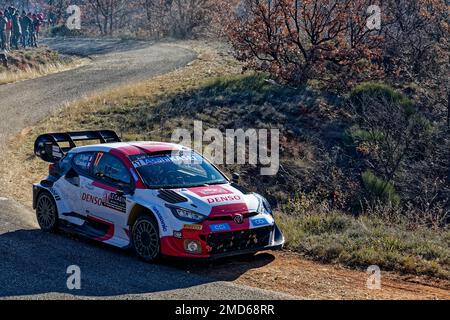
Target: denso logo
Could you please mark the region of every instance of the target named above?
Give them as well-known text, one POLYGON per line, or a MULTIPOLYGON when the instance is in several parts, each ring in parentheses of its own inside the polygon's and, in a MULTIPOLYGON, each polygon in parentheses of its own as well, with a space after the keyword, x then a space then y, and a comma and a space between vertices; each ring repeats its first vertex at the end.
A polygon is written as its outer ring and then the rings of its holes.
POLYGON ((228 196, 221 196, 212 198, 208 198, 207 201, 209 204, 216 203, 224 202, 229 201, 234 201, 241 200, 241 197, 238 195, 230 195, 228 196))
POLYGON ((103 204, 103 199, 89 194, 83 193, 82 196, 82 200, 88 202, 93 203, 95 205, 102 206, 103 204))
POLYGON ((214 195, 218 193, 222 193, 227 190, 220 188, 211 188, 209 189, 204 189, 199 191, 205 195, 214 195))

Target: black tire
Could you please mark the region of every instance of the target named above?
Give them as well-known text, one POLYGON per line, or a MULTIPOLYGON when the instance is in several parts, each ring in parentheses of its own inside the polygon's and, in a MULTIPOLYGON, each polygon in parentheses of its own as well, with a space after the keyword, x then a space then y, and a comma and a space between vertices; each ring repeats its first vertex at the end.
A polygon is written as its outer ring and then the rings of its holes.
POLYGON ((39 225, 42 231, 47 232, 56 232, 58 229, 58 224, 59 220, 57 207, 52 195, 48 192, 45 191, 40 193, 36 202, 36 217, 39 225))
POLYGON ((154 262, 158 260, 160 256, 160 245, 159 228, 157 223, 154 218, 146 215, 138 218, 132 227, 132 233, 131 231, 132 241, 132 245, 135 252, 140 259, 146 262, 154 262))

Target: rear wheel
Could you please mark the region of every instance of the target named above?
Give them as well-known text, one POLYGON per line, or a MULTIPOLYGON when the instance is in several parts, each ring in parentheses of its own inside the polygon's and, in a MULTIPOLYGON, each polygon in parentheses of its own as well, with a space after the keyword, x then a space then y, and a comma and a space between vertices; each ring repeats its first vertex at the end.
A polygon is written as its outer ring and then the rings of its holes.
POLYGON ((38 223, 41 229, 45 232, 55 232, 58 228, 58 213, 57 209, 56 204, 52 196, 47 192, 42 192, 38 197, 36 204, 36 215, 38 223))
POLYGON ((160 240, 159 236, 158 225, 156 221, 152 218, 148 216, 140 216, 132 227, 132 242, 134 250, 140 259, 146 262, 153 262, 159 258, 160 254, 160 240))

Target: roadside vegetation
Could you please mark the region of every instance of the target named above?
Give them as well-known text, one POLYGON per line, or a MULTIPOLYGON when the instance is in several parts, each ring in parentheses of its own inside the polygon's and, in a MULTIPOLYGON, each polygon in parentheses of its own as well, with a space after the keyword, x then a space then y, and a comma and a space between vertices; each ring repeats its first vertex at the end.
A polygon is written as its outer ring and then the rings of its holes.
MULTIPOLYGON (((416 189, 424 191, 420 184, 427 184, 426 175, 418 176, 413 185, 400 183, 411 170, 420 163, 429 163, 428 156, 440 156, 433 165, 445 165, 446 139, 442 140, 442 148, 429 154, 422 152, 421 158, 416 158, 405 145, 434 141, 436 132, 417 112, 413 102, 402 91, 383 84, 371 83, 358 86, 348 94, 331 93, 312 84, 298 87, 276 84, 269 75, 250 72, 241 74, 241 64, 228 54, 229 50, 226 46, 216 43, 185 42, 185 46, 197 51, 199 58, 184 68, 151 80, 87 98, 52 116, 35 127, 24 130, 14 141, 14 148, 10 147, 1 166, 2 187, 11 195, 29 205, 31 201, 29 186, 43 177, 49 168, 33 155, 34 138, 43 132, 106 128, 115 130, 126 140, 158 140, 169 141, 173 128, 192 128, 194 120, 202 120, 205 128, 279 128, 281 132, 281 169, 276 177, 260 177, 256 166, 223 166, 227 173, 240 172, 243 185, 266 196, 276 209, 276 215, 287 239, 287 249, 324 262, 338 263, 357 268, 375 264, 383 269, 450 279, 450 232, 445 221, 448 212, 444 204, 447 196, 438 194, 434 205, 423 203, 413 196, 416 189), (394 120, 403 119, 402 125, 393 127, 384 118, 378 119, 376 130, 362 117, 372 110, 361 109, 360 100, 369 98, 374 100, 389 101, 389 114, 394 120), (385 137, 395 137, 396 151, 393 155, 402 159, 393 176, 389 174, 395 168, 382 157, 389 151, 385 137)), ((418 196, 425 196, 424 192, 419 192, 418 196)))
POLYGON ((384 219, 378 215, 366 214, 356 217, 337 211, 327 211, 321 212, 317 209, 312 211, 306 211, 295 209, 299 205, 294 203, 294 209, 290 205, 283 207, 277 215, 278 223, 287 237, 287 248, 293 251, 302 253, 307 256, 322 262, 331 263, 337 263, 357 268, 366 268, 372 265, 377 265, 384 271, 389 270, 409 274, 427 275, 450 280, 450 256, 449 252, 450 232, 446 230, 435 230, 421 226, 413 226, 407 221, 399 218, 397 223, 384 219))
POLYGON ((40 47, 38 48, 17 50, 8 53, 8 67, 7 67, 0 63, 0 85, 11 83, 18 81, 30 79, 50 74, 68 70, 82 65, 88 62, 85 60, 61 55, 57 52, 46 47, 40 47))

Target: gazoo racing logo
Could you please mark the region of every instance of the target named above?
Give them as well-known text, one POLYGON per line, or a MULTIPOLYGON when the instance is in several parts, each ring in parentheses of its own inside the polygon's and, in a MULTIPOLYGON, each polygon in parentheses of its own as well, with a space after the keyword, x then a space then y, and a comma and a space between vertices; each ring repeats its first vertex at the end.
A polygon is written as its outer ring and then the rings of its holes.
POLYGON ((103 206, 113 210, 118 211, 124 213, 126 212, 126 198, 122 196, 120 196, 115 193, 105 193, 102 197, 98 197, 87 193, 83 193, 81 199, 86 202, 90 203, 97 206, 103 206))
POLYGON ((237 195, 230 195, 226 196, 219 196, 206 199, 209 204, 225 202, 239 201, 242 199, 241 196, 237 195))

